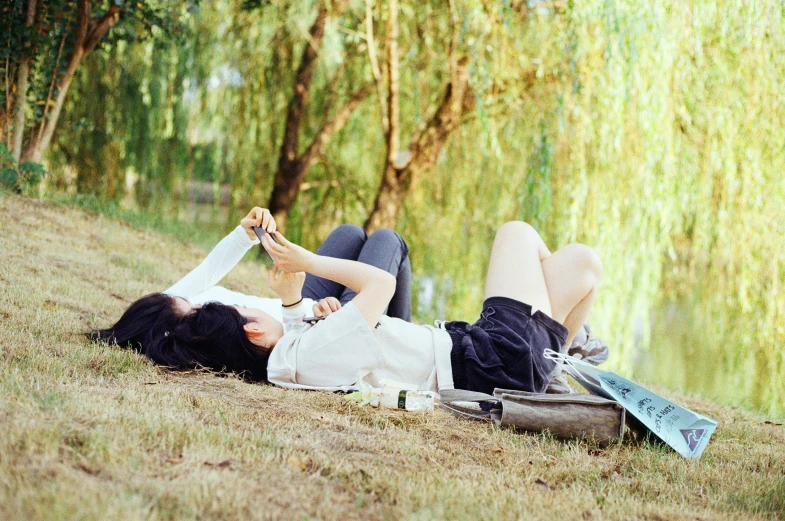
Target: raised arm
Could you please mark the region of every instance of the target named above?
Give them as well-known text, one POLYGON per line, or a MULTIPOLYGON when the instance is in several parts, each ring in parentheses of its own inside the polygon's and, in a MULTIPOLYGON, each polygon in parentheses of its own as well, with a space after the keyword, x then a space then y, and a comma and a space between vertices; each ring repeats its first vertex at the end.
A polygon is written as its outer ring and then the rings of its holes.
POLYGON ((320 256, 290 242, 278 232, 274 233, 277 243, 265 234, 261 243, 273 258, 277 267, 287 272, 298 272, 302 271, 331 280, 348 287, 358 293, 352 301, 358 308, 370 327, 375 327, 395 292, 396 280, 394 276, 380 269, 360 262, 320 256))
POLYGON ((256 207, 249 213, 231 233, 222 239, 199 265, 164 292, 169 295, 186 298, 196 295, 214 286, 233 269, 249 249, 259 242, 252 229, 253 226, 261 226, 270 231, 275 231, 275 223, 268 210, 256 207))

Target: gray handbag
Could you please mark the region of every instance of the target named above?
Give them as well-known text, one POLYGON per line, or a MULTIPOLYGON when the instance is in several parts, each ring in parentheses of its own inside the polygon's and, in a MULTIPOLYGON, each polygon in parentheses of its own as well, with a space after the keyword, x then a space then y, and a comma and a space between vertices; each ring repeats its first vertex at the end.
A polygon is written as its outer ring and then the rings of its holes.
POLYGON ((569 394, 550 394, 500 389, 495 389, 493 395, 463 390, 440 390, 441 407, 458 416, 484 421, 492 421, 501 426, 529 432, 549 432, 554 436, 561 439, 585 439, 593 438, 600 446, 604 447, 622 439, 625 425, 625 410, 618 402, 593 395, 575 393, 569 394))

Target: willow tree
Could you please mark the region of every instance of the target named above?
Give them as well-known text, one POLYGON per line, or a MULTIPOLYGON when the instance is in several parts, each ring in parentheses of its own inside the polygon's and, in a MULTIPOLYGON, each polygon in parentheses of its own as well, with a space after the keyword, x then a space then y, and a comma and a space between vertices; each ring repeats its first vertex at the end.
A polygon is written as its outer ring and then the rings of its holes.
MULTIPOLYGON (((533 223, 553 247, 577 240, 594 246, 605 263, 605 276, 591 321, 595 330, 612 344, 611 366, 679 387, 710 379, 715 395, 734 387, 744 389, 753 404, 781 413, 784 376, 785 270, 782 257, 785 139, 781 93, 785 76, 785 18, 781 1, 760 2, 589 0, 580 3, 498 2, 437 0, 417 4, 398 2, 398 103, 391 103, 391 2, 356 2, 327 21, 302 120, 295 156, 302 154, 322 126, 369 81, 376 101, 360 103, 306 175, 288 215, 288 235, 312 248, 339 222, 365 222, 373 209, 387 164, 405 168, 415 145, 442 105, 465 57, 473 109, 465 110, 431 166, 406 186, 393 224, 408 240, 415 273, 415 308, 420 319, 444 316, 470 320, 481 307, 484 272, 495 229, 505 220, 522 219, 533 223), (686 342, 674 334, 678 320, 686 322, 691 335, 686 342), (383 127, 388 117, 399 118, 397 138, 383 127), (655 360, 652 339, 669 353, 655 360), (656 325, 671 336, 651 337, 656 325), (672 315, 657 315, 662 307, 675 310, 672 315), (716 371, 697 364, 713 360, 716 371)), ((237 1, 217 0, 202 7, 184 44, 162 48, 148 41, 91 56, 100 63, 90 71, 106 85, 80 80, 70 115, 111 127, 117 134, 123 166, 168 197, 172 208, 184 202, 189 181, 205 181, 216 193, 231 188, 229 208, 211 208, 227 223, 245 203, 264 201, 270 194, 304 48, 318 11, 319 2, 264 2, 262 8, 247 12, 237 1), (123 74, 108 74, 119 60, 128 65, 123 74), (112 103, 115 92, 124 92, 120 106, 112 103), (175 148, 182 160, 165 162, 175 148)), ((99 139, 80 139, 75 128, 62 126, 59 138, 74 147, 74 161, 97 157, 108 145, 99 139)))
POLYGON ((7 28, 7 37, 1 42, 4 71, 0 119, 2 135, 12 149, 16 160, 39 162, 50 143, 57 127, 62 109, 75 76, 85 60, 119 22, 122 15, 129 19, 132 32, 156 25, 171 28, 170 14, 161 7, 162 2, 150 1, 129 3, 104 1, 97 4, 89 0, 58 0, 44 2, 40 0, 17 0, 0 9, 2 27, 7 28))
MULTIPOLYGON (((312 93, 314 73, 318 65, 319 56, 328 20, 336 18, 346 9, 348 1, 331 2, 319 0, 316 17, 309 31, 309 36, 304 43, 288 108, 273 187, 268 206, 282 230, 285 225, 286 218, 300 191, 301 184, 310 168, 323 158, 330 138, 343 127, 349 118, 370 91, 368 86, 360 86, 351 93, 343 106, 334 111, 336 100, 336 91, 343 78, 344 67, 339 67, 330 80, 323 88, 327 92, 321 93, 327 100, 319 127, 301 151, 301 140, 302 128, 312 93)), ((350 52, 344 60, 349 61, 353 58, 350 52)))
POLYGON ((387 88, 386 100, 383 96, 384 89, 374 46, 371 0, 366 0, 367 12, 366 26, 370 61, 380 98, 382 127, 385 136, 386 150, 383 172, 373 207, 364 226, 368 232, 384 227, 394 228, 405 198, 411 188, 423 174, 431 169, 449 137, 459 126, 464 113, 473 107, 473 95, 469 87, 469 65, 467 59, 458 55, 457 41, 458 23, 453 3, 449 4, 454 22, 450 35, 446 35, 450 42, 446 63, 449 64, 448 79, 442 96, 425 127, 411 137, 409 151, 402 151, 400 120, 401 115, 399 45, 399 5, 397 0, 389 0, 386 37, 387 58, 385 65, 387 88))

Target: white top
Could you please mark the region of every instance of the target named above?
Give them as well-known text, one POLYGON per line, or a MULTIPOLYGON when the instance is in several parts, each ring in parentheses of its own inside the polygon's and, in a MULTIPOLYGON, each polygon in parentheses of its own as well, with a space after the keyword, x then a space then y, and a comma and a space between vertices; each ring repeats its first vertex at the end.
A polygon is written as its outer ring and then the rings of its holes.
POLYGON ((222 304, 258 309, 270 315, 281 323, 286 313, 287 323, 290 316, 301 316, 311 313, 314 301, 306 298, 298 307, 284 310, 280 298, 263 298, 229 290, 216 284, 228 274, 254 245, 259 244, 259 240, 249 238, 246 232, 240 225, 216 245, 203 262, 164 292, 171 296, 184 298, 192 305, 197 306, 209 302, 218 302, 222 304))
POLYGON ((370 329, 355 303, 351 302, 315 325, 305 325, 287 332, 279 341, 273 350, 268 361, 268 380, 277 385, 290 388, 330 390, 352 390, 358 387, 358 377, 375 387, 382 387, 385 380, 413 384, 417 389, 434 391, 454 388, 450 356, 452 341, 446 331, 430 326, 416 325, 400 319, 382 316, 377 327, 370 329))

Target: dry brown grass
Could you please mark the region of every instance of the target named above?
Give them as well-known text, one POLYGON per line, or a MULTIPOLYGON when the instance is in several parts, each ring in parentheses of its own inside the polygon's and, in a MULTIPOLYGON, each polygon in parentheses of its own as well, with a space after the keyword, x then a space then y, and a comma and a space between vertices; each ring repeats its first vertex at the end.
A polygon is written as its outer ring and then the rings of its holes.
MULTIPOLYGON (((21 197, 0 194, 0 508, 0 519, 546 519, 729 519, 771 519, 785 516, 785 428, 752 412, 722 406, 691 396, 662 392, 721 422, 701 461, 689 463, 670 450, 629 441, 604 451, 585 443, 561 443, 542 436, 523 435, 450 417, 447 413, 420 414, 360 408, 333 394, 285 390, 207 374, 176 374, 160 370, 132 352, 86 342, 80 334, 92 326, 109 324, 137 296, 164 288, 204 257, 204 251, 157 233, 132 229, 123 223, 21 197)), ((225 283, 236 290, 264 293, 264 281, 254 263, 242 263, 225 283)))

